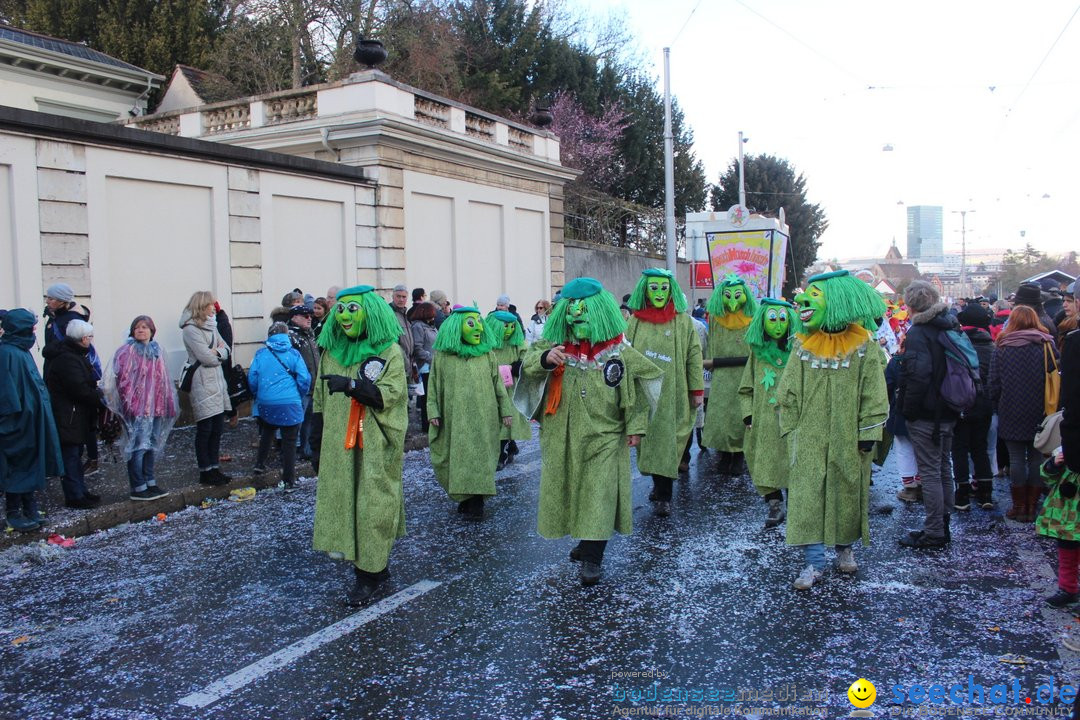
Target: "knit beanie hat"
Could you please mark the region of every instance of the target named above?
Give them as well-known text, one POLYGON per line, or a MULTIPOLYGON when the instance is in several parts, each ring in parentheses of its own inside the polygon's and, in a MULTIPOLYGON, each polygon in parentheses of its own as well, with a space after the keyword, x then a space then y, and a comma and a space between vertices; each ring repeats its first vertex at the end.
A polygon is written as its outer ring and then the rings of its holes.
POLYGON ((924 312, 940 301, 940 295, 934 286, 925 281, 915 280, 904 290, 904 301, 909 310, 915 313, 924 312))
POLYGON ((974 303, 969 303, 958 313, 957 318, 962 326, 975 327, 984 329, 988 329, 992 317, 990 311, 978 304, 974 303))
POLYGON ((72 302, 74 299, 74 292, 70 285, 63 283, 57 283, 48 287, 46 291, 46 297, 54 299, 63 302, 72 302))

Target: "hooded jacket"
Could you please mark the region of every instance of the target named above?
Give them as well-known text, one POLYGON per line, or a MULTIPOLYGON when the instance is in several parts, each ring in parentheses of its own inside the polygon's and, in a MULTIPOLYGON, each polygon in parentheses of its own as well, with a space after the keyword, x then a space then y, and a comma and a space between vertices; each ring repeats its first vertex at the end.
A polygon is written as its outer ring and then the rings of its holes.
POLYGON ((897 398, 901 412, 907 421, 926 420, 938 422, 954 422, 959 416, 940 398, 940 387, 945 374, 945 361, 944 350, 938 337, 941 332, 961 328, 955 316, 951 315, 945 303, 937 302, 925 311, 911 314, 911 325, 906 336, 904 357, 897 398))
POLYGON ((190 394, 191 407, 196 422, 224 413, 232 409, 223 370, 230 353, 228 347, 217 331, 215 323, 208 322, 201 326, 194 321, 190 313, 185 309, 182 314, 179 324, 190 364, 197 360, 200 364, 195 373, 190 394))
POLYGON ((269 336, 264 347, 256 353, 249 370, 249 386, 255 398, 253 413, 269 424, 286 427, 302 423, 304 418, 302 396, 306 395, 311 385, 311 376, 300 353, 292 347, 289 335, 282 333, 269 336))

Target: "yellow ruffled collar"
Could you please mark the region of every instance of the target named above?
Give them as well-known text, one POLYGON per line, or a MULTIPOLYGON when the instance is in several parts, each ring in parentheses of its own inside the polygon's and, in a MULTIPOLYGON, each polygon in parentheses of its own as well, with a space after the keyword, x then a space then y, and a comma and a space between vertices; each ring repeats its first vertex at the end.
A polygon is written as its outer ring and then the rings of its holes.
POLYGON ((714 317, 713 320, 724 329, 731 330, 737 330, 746 328, 751 323, 751 318, 740 312, 732 314, 727 314, 714 317))
POLYGON ((870 333, 858 323, 852 323, 844 332, 832 333, 818 330, 809 335, 798 335, 802 349, 822 360, 841 360, 847 358, 871 339, 870 333))

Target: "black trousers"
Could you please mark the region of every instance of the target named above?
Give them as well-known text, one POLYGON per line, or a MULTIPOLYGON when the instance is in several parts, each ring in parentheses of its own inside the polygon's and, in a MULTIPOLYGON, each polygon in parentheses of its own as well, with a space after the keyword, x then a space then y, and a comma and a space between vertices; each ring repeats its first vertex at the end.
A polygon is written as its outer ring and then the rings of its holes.
POLYGON ((957 484, 968 482, 971 478, 969 471, 969 456, 974 467, 974 479, 979 480, 990 479, 992 475, 988 453, 988 434, 992 418, 988 416, 984 418, 962 418, 955 423, 952 450, 953 478, 957 484))
POLYGON ((671 501, 673 488, 673 478, 657 475, 652 475, 654 486, 654 493, 657 501, 671 501))

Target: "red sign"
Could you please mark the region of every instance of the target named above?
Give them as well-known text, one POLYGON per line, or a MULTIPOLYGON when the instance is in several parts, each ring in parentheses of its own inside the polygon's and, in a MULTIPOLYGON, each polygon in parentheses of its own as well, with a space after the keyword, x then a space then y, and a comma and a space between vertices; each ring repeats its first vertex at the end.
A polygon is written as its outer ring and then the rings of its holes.
POLYGON ((691 263, 692 285, 694 289, 711 289, 714 287, 713 283, 712 268, 709 261, 695 261, 691 263))

